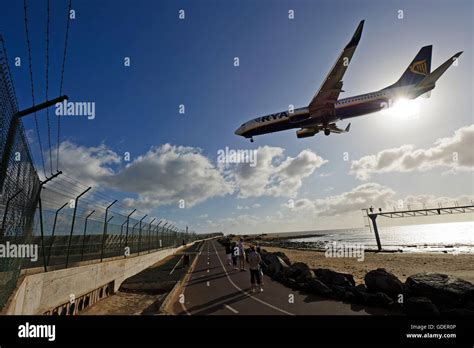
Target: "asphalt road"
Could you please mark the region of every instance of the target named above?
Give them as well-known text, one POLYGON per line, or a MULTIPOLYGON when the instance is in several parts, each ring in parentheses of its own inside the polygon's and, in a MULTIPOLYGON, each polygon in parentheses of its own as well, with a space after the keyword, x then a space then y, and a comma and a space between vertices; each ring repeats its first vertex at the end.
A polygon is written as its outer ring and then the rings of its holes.
POLYGON ((315 295, 310 295, 288 288, 264 275, 264 291, 260 293, 250 293, 250 271, 233 270, 233 266, 227 266, 224 246, 213 240, 202 243, 195 265, 186 282, 173 303, 172 310, 174 314, 183 315, 352 315, 385 314, 384 310, 375 308, 368 308, 332 300, 323 299, 315 295))

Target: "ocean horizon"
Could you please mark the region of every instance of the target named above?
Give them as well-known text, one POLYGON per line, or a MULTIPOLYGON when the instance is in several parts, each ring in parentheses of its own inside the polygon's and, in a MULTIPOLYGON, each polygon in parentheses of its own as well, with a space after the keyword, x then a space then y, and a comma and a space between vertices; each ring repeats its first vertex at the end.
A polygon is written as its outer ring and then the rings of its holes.
MULTIPOLYGON (((459 222, 428 224, 382 227, 379 226, 379 234, 383 250, 397 250, 407 252, 436 252, 459 253, 474 253, 474 221, 469 221, 465 222, 459 222)), ((329 230, 323 230, 277 233, 278 237, 285 237, 288 241, 295 242, 312 243, 312 247, 324 249, 325 244, 333 242, 351 244, 363 244, 367 250, 376 250, 377 246, 374 232, 368 227, 362 228, 353 228, 329 230), (292 238, 292 236, 298 236, 298 238, 292 238), (301 237, 307 235, 309 237, 301 237)))

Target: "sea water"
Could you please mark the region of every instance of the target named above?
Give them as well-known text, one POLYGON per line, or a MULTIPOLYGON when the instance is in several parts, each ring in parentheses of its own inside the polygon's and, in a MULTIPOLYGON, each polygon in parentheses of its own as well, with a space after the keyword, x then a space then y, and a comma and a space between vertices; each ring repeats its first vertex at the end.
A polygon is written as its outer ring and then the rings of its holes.
MULTIPOLYGON (((464 222, 415 225, 387 227, 379 227, 379 234, 383 250, 397 250, 413 252, 425 252, 474 253, 474 221, 464 222)), ((292 239, 290 234, 288 234, 288 241, 313 243, 312 246, 323 249, 326 244, 334 242, 349 244, 362 244, 368 249, 377 249, 376 241, 374 232, 368 228, 356 228, 352 229, 330 230, 300 233, 294 232, 299 236, 306 234, 318 234, 319 236, 292 239)))

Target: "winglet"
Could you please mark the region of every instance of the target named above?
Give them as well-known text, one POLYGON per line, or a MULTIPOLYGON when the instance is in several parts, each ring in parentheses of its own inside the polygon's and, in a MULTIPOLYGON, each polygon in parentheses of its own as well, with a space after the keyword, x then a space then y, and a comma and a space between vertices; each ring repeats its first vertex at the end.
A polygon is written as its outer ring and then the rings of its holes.
POLYGON ((464 51, 461 51, 459 52, 454 55, 452 55, 454 56, 450 58, 453 60, 454 60, 460 56, 463 52, 464 51))
POLYGON ((357 46, 359 42, 361 37, 364 24, 365 20, 362 20, 359 24, 351 40, 346 46, 346 48, 351 48, 349 47, 357 46))

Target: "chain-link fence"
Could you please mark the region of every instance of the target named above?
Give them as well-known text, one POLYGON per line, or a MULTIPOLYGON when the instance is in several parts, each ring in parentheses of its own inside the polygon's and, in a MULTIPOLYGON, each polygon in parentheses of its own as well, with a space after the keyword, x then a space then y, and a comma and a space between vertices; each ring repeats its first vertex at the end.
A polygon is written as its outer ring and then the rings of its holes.
POLYGON ((71 267, 82 261, 93 260, 99 261, 111 257, 132 257, 164 248, 176 247, 193 241, 197 239, 197 235, 193 233, 178 232, 168 229, 157 223, 153 224, 130 218, 119 214, 109 215, 108 219, 117 221, 117 223, 107 223, 103 220, 92 219, 85 211, 81 215, 75 216, 67 210, 57 213, 57 211, 43 210, 43 221, 44 239, 41 239, 38 211, 36 215, 32 245, 38 245, 37 257, 26 259, 23 268, 44 267, 48 270, 71 267))
MULTIPOLYGON (((34 166, 23 126, 19 118, 14 115, 19 111, 11 77, 3 39, 0 35, 0 153, 1 157, 0 172, 0 244, 5 246, 11 244, 27 243, 31 237, 34 212, 38 197, 40 182, 34 166)), ((21 258, 13 258, 0 255, 0 295, 0 308, 4 305, 11 292, 15 287, 21 266, 21 258)))
POLYGON ((4 307, 16 285, 22 268, 42 267, 44 271, 72 267, 83 261, 100 262, 111 257, 132 257, 164 248, 174 247, 197 240, 197 234, 180 231, 175 226, 164 220, 158 221, 139 212, 117 204, 109 211, 110 207, 116 203, 99 191, 85 185, 59 171, 41 182, 35 169, 24 128, 20 118, 14 87, 11 78, 4 42, 0 35, 0 227, 0 309, 4 307))

